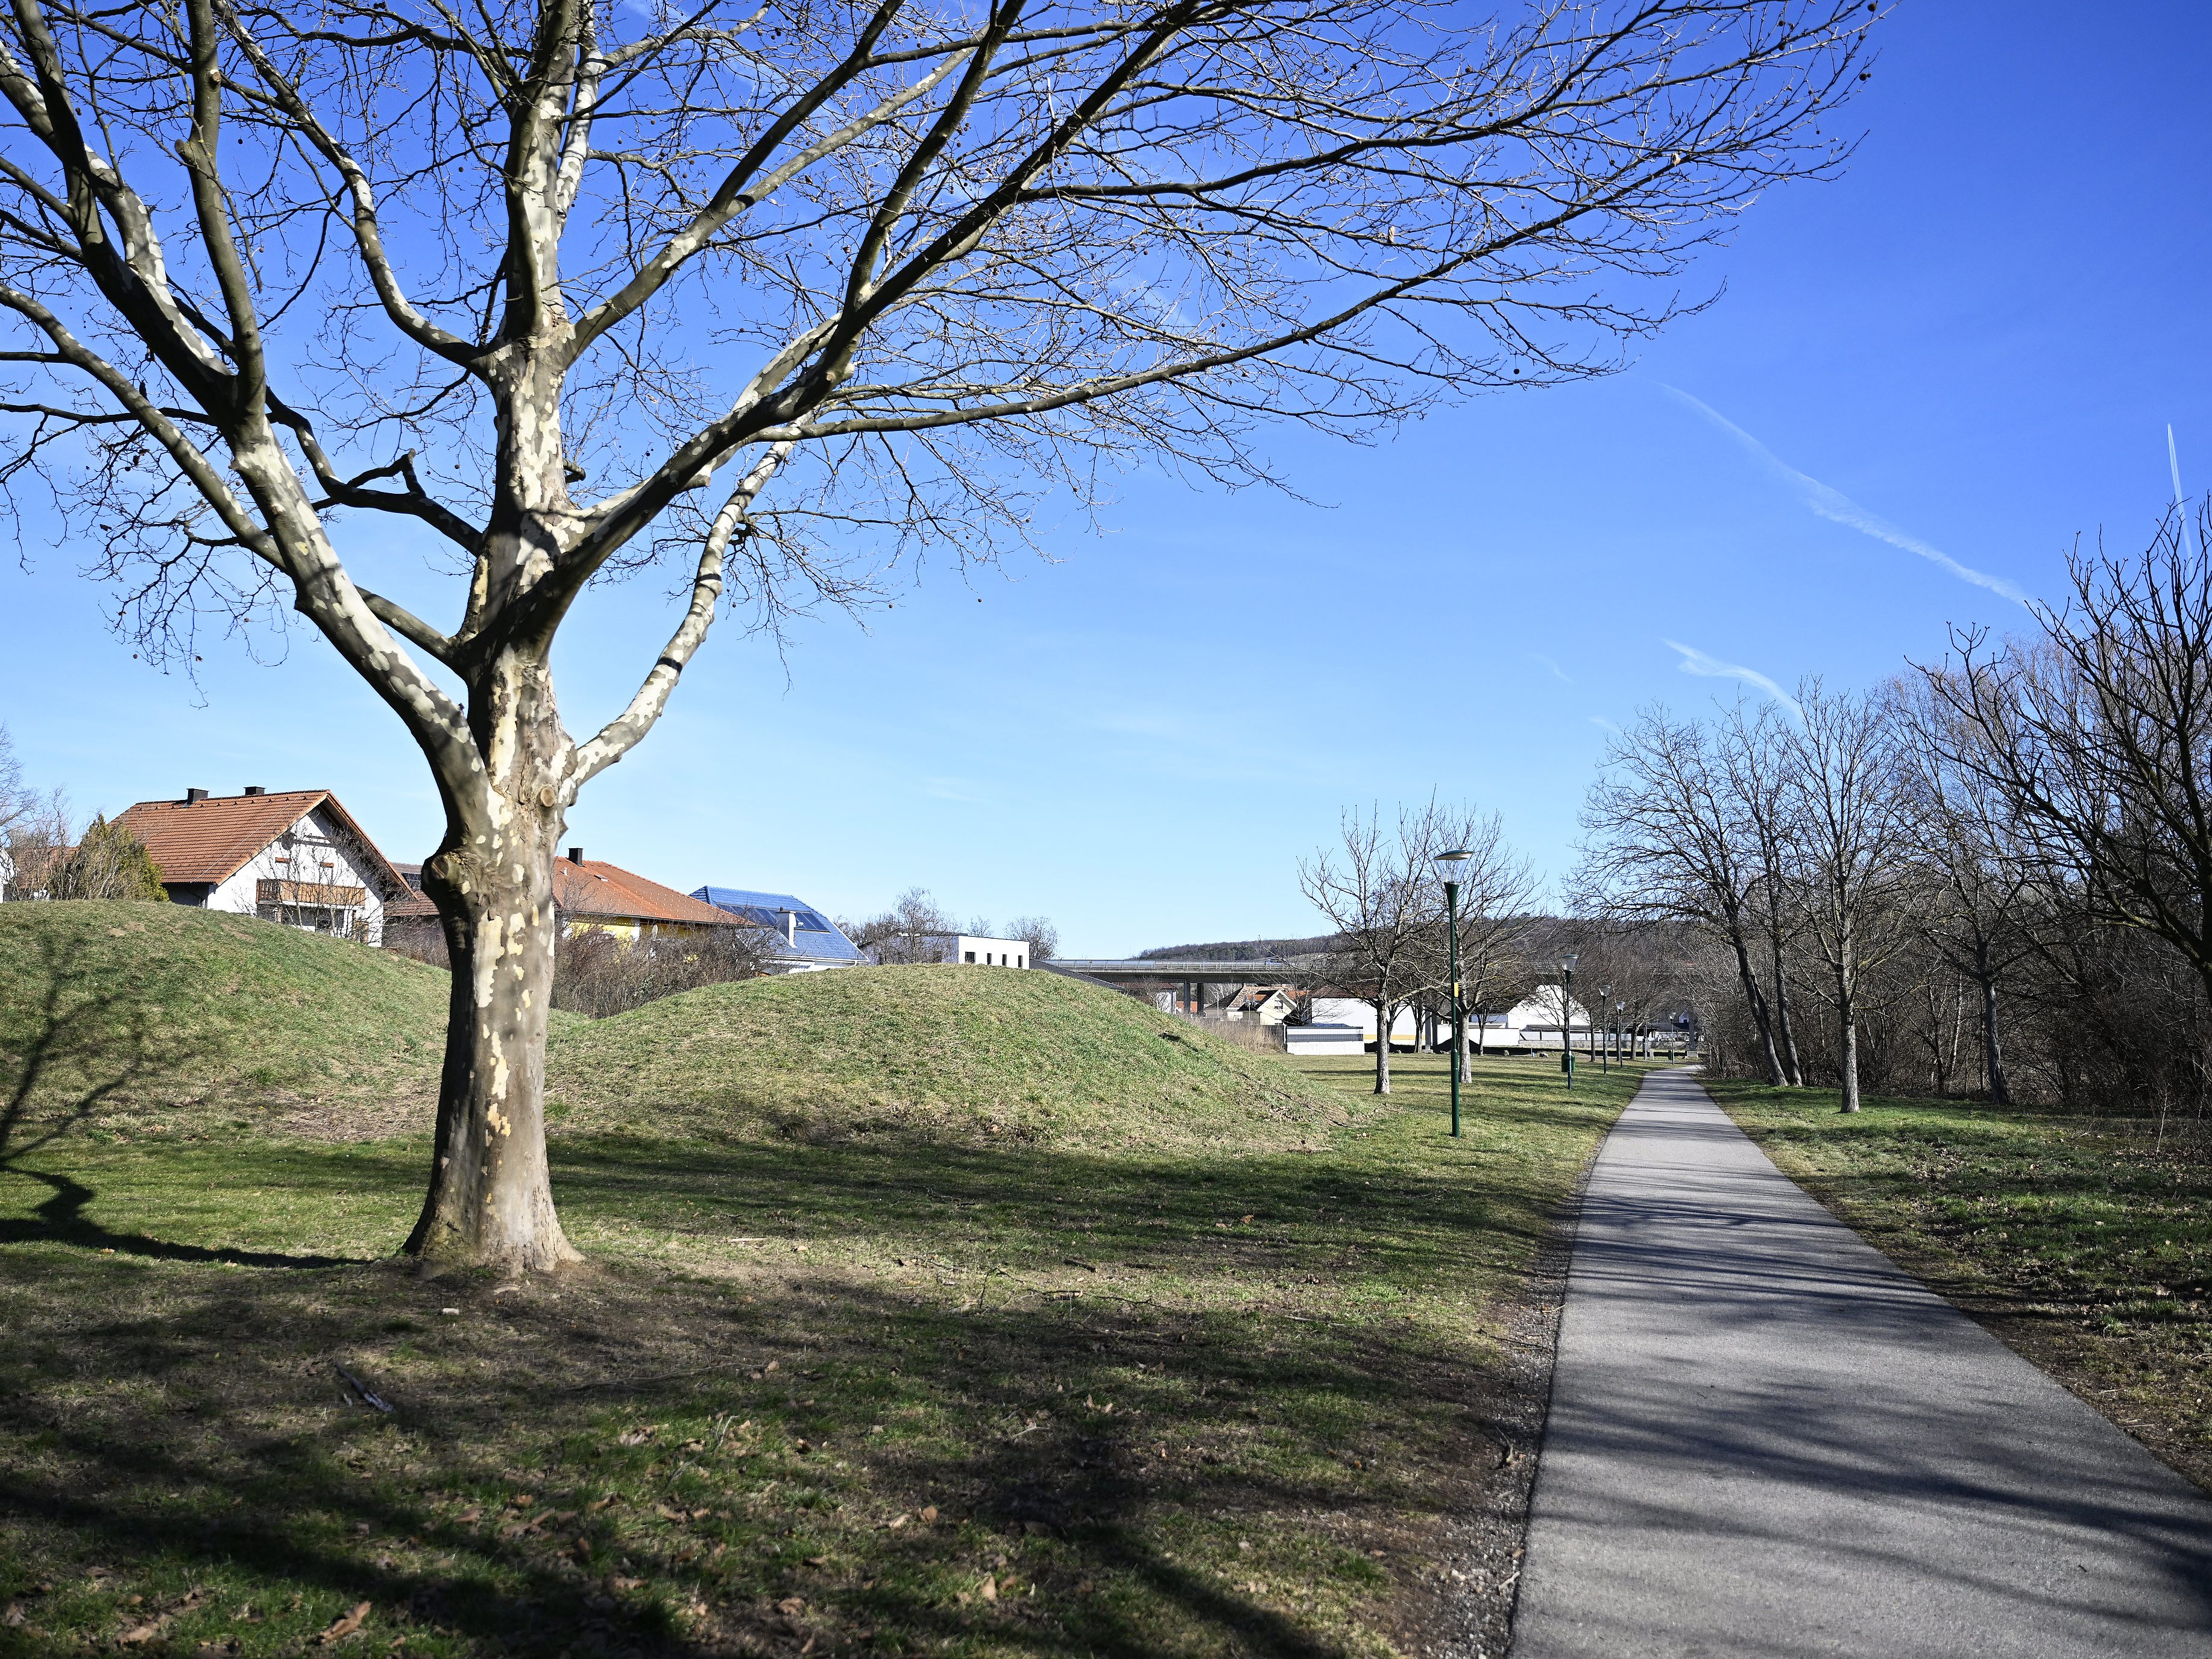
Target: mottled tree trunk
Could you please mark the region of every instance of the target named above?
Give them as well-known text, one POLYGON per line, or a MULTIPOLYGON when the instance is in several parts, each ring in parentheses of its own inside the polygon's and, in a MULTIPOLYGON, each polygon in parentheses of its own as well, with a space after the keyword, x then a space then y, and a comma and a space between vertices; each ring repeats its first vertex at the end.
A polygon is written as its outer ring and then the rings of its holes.
POLYGON ((490 669, 470 714, 488 772, 459 787, 447 783, 447 836, 424 868, 425 889, 440 909, 453 967, 451 1005, 430 1188, 406 1250, 434 1266, 490 1266, 511 1271, 545 1271, 580 1258, 566 1240, 554 1208, 544 1132, 544 1060, 556 930, 551 868, 562 828, 571 750, 561 729, 544 659, 510 653, 490 669))
POLYGON ((1387 1001, 1378 1000, 1374 1004, 1377 1016, 1377 1031, 1373 1092, 1378 1095, 1389 1095, 1391 1091, 1389 1061, 1389 1042, 1391 1018, 1394 1010, 1387 1001))

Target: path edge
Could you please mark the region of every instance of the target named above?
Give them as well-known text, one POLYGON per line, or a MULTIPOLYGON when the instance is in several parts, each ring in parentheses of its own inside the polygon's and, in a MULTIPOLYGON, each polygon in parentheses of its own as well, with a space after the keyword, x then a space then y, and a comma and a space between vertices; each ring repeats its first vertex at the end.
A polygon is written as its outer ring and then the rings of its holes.
POLYGON ((1506 1659, 1511 1646, 1533 1494, 1551 1413, 1565 1295, 1587 1193, 1596 1163, 1613 1130, 1609 1126, 1587 1152, 1571 1188, 1555 1207, 1518 1287, 1505 1306, 1505 1370, 1512 1409, 1489 1422, 1498 1443, 1486 1445, 1496 1473, 1478 1507, 1449 1522, 1441 1574, 1459 1581, 1446 1598, 1440 1632, 1425 1648, 1431 1659, 1506 1659))

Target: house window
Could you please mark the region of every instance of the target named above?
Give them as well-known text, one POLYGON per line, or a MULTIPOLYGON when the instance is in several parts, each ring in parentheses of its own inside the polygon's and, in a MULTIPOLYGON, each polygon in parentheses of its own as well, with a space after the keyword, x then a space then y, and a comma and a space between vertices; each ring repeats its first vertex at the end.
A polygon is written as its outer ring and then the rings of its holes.
POLYGON ((1014 965, 1018 969, 1025 968, 1025 959, 1021 956, 1018 955, 1014 965))
POLYGON ((976 960, 975 953, 972 951, 969 951, 964 953, 964 963, 969 964, 975 964, 976 960))

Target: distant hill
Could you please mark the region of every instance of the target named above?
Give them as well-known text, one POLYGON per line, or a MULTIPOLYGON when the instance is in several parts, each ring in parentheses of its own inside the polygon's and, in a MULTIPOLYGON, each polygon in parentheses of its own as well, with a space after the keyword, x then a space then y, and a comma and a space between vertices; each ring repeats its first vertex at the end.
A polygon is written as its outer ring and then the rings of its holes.
POLYGON ((1285 960, 1325 952, 1334 945, 1335 936, 1320 936, 1303 939, 1251 939, 1183 945, 1149 949, 1138 953, 1134 960, 1163 958, 1240 961, 1285 960))

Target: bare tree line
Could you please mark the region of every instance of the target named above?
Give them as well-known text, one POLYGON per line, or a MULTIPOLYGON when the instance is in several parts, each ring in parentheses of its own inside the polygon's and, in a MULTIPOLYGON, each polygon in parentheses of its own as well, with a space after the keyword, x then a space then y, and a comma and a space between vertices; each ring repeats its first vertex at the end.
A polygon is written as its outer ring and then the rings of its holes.
POLYGON ((1948 655, 1862 694, 1804 681, 1794 698, 1684 720, 1655 707, 1613 743, 1587 800, 1577 907, 1617 927, 1686 929, 1705 983, 1710 1062, 1779 1085, 1833 1085, 1851 1112, 1865 1087, 2130 1112, 2203 1111, 2212 1073, 2212 570, 2204 550, 2210 503, 2194 524, 2177 508, 2139 556, 2076 552, 2063 602, 2031 606, 2032 627, 2015 638, 1961 630, 1948 655))
POLYGON ((82 823, 75 817, 65 793, 58 787, 42 793, 27 783, 8 728, 0 726, 0 896, 9 900, 108 900, 167 902, 158 869, 140 842, 98 815, 82 823))

